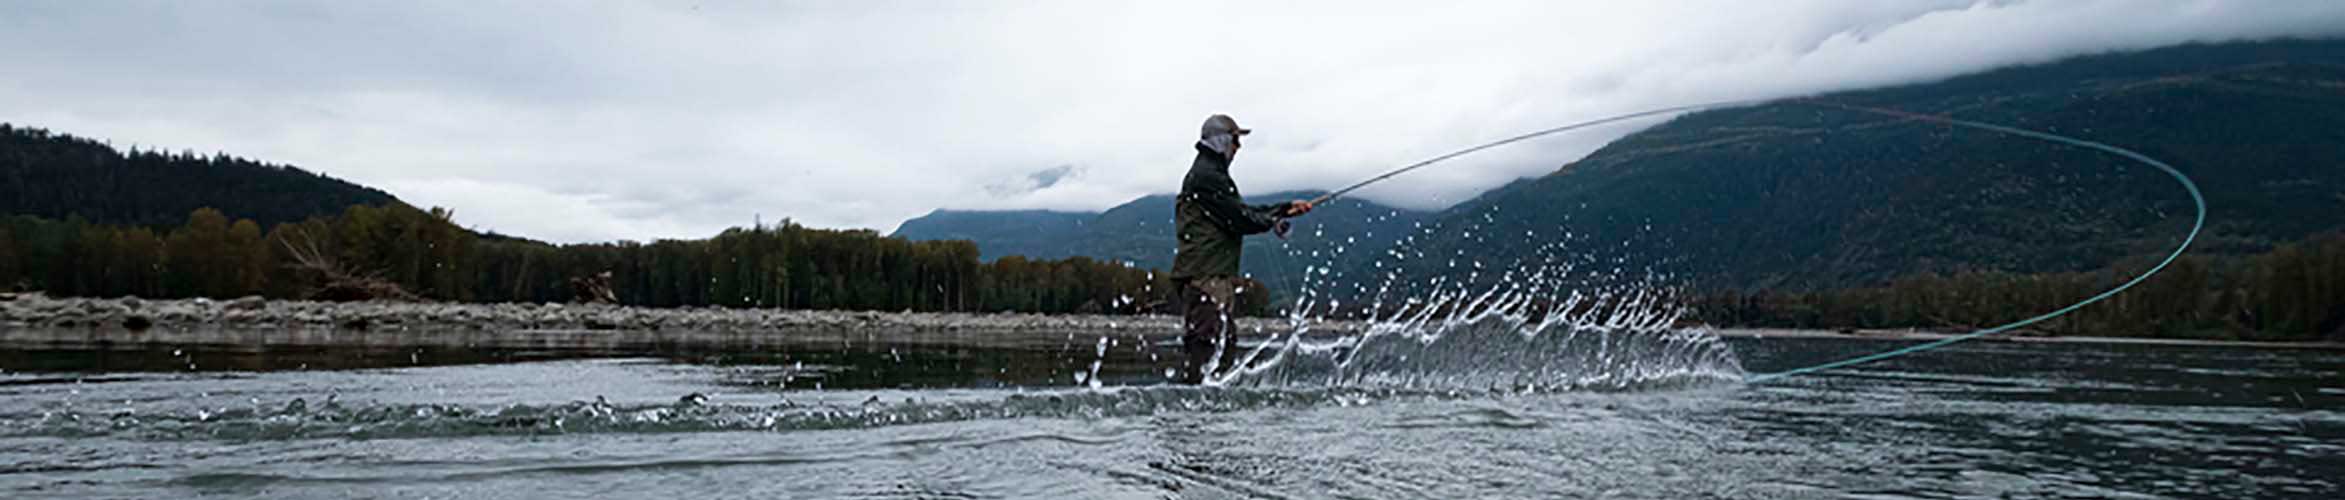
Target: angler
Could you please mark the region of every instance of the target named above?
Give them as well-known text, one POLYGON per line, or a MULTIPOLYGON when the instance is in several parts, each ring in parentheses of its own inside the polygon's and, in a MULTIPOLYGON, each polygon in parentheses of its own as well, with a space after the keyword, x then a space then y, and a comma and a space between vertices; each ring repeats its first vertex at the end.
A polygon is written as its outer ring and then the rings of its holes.
POLYGON ((1215 114, 1205 121, 1195 148, 1198 152, 1185 178, 1175 205, 1177 248, 1171 275, 1184 322, 1183 346, 1186 359, 1181 377, 1183 383, 1198 384, 1223 364, 1231 341, 1230 315, 1244 290, 1238 286, 1243 239, 1247 235, 1276 231, 1283 236, 1289 226, 1287 219, 1311 212, 1314 203, 1300 200, 1264 205, 1246 205, 1229 171, 1242 137, 1251 133, 1226 115, 1215 114))

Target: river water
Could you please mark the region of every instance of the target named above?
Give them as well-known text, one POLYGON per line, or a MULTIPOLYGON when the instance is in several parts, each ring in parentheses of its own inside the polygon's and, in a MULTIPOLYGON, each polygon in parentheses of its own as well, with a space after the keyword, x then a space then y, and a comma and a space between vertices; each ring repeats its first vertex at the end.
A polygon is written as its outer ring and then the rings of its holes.
MULTIPOLYGON (((1161 384, 1178 346, 1169 335, 1065 333, 1018 335, 842 331, 771 334, 556 332, 200 332, 129 344, 82 332, 34 331, 0 335, 0 497, 611 498, 1850 498, 2049 497, 2338 498, 2345 469, 2345 352, 2105 344, 1969 343, 1856 368, 1756 385, 1739 382, 1739 373, 1785 369, 1902 344, 1895 341, 1827 338, 1703 339, 1704 351, 1619 349, 1628 339, 1589 333, 1554 352, 1602 352, 1603 362, 1544 387, 1484 383, 1489 377, 1386 379, 1305 375, 1203 388, 1161 384)), ((1492 352, 1390 354, 1470 376, 1492 352)))

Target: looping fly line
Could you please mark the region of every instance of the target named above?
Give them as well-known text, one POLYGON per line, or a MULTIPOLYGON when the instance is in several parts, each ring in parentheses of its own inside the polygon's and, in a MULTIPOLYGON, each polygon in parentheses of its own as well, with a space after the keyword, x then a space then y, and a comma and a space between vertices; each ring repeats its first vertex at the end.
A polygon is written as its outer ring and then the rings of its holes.
POLYGON ((1604 124, 1657 115, 1779 102, 1874 114, 1962 127, 2095 150, 2149 165, 2169 175, 2188 192, 2196 209, 2192 225, 2184 239, 2158 263, 2126 282, 2075 303, 2038 315, 1929 342, 1783 371, 1747 375, 1744 382, 1754 384, 1898 357, 2044 322, 2112 297, 2144 281, 2169 266, 2191 246, 2205 225, 2207 205, 2200 188, 2187 176, 2168 164, 2126 148, 2042 131, 1894 110, 1829 102, 1810 98, 1796 98, 1782 101, 1744 100, 1662 108, 1618 115, 1553 127, 1467 148, 1403 166, 1310 200, 1314 204, 1324 203, 1364 187, 1407 172, 1477 152, 1535 138, 1604 124))

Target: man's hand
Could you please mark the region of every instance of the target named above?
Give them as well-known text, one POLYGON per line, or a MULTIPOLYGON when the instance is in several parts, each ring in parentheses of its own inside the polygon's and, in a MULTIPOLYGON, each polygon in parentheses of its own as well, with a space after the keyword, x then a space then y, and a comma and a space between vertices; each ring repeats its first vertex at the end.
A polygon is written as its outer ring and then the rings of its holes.
POLYGON ((1295 217, 1303 215, 1311 211, 1315 207, 1311 202, 1303 200, 1289 201, 1282 217, 1295 217))

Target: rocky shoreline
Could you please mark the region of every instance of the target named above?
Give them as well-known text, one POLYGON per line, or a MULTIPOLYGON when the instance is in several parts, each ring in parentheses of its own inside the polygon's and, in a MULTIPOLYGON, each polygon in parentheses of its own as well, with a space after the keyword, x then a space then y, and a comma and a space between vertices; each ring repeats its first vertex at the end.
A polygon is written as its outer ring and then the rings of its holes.
MULTIPOLYGON (((988 332, 1178 330, 1178 317, 1165 315, 1133 316, 782 310, 692 307, 654 308, 593 304, 475 304, 428 302, 326 302, 270 300, 254 297, 226 300, 197 299, 153 300, 134 298, 63 298, 34 294, 0 295, 0 329, 38 328, 141 332, 154 330, 228 329, 518 331, 541 330, 592 331, 696 331, 729 332, 826 329, 869 329, 915 331, 983 331, 988 332)), ((1240 318, 1242 330, 1285 324, 1284 318, 1240 318)))
MULTIPOLYGON (((1180 319, 1170 315, 1132 316, 736 309, 702 307, 654 308, 596 304, 477 304, 430 302, 329 302, 274 300, 252 297, 229 300, 195 299, 153 300, 134 298, 64 298, 33 294, 0 294, 0 332, 41 329, 95 332, 252 331, 281 330, 311 331, 500 332, 556 331, 573 332, 688 332, 733 333, 839 330, 1010 334, 1048 332, 1178 332, 1180 319)), ((2274 342, 2106 337, 2019 336, 1990 336, 1993 341, 2122 343, 2280 348, 2345 349, 2345 344, 2330 342, 2274 342)), ((1712 332, 1726 338, 1835 338, 1927 341, 1947 337, 1954 333, 1898 330, 1834 331, 1724 328, 1712 332)), ((1240 318, 1240 332, 1279 331, 1287 326, 1284 318, 1240 318)), ((1358 330, 1356 322, 1315 322, 1314 334, 1337 334, 1358 330)))

